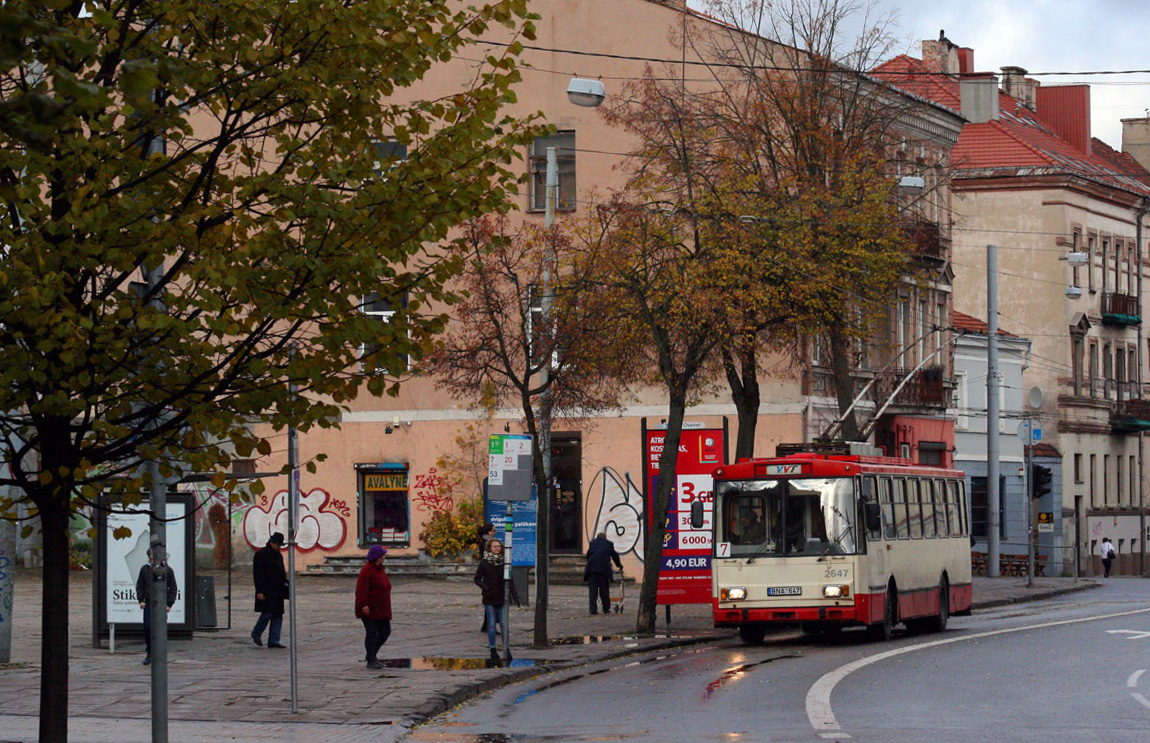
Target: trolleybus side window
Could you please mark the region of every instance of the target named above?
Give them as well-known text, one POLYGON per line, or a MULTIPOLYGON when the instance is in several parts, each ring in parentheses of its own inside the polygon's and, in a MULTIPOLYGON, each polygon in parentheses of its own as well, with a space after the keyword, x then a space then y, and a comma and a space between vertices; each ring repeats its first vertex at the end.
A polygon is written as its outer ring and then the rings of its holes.
POLYGON ((935 521, 934 480, 923 479, 919 481, 921 498, 921 503, 923 522, 923 535, 927 538, 933 538, 937 536, 935 521))
POLYGON ((939 480, 935 482, 935 520, 938 536, 942 537, 946 537, 950 535, 949 528, 947 500, 949 500, 949 492, 946 481, 939 480))
POLYGON ((957 535, 969 536, 969 525, 966 513, 966 501, 965 482, 953 481, 950 484, 954 497, 954 511, 951 515, 951 532, 957 535))
POLYGON ((907 518, 909 530, 909 537, 912 539, 921 539, 923 535, 922 526, 922 511, 919 498, 920 481, 915 478, 907 478, 907 518))
POLYGON ((893 499, 895 510, 895 518, 897 539, 907 539, 909 535, 907 508, 907 482, 905 478, 896 478, 893 482, 894 486, 893 499))
POLYGON ((887 477, 882 477, 879 481, 879 500, 882 510, 883 539, 891 540, 896 539, 897 535, 894 508, 892 497, 891 478, 887 477))
POLYGON ((880 491, 880 478, 870 475, 863 478, 864 497, 859 499, 858 519, 863 523, 867 533, 867 541, 882 539, 882 520, 879 489, 880 491), (877 520, 873 519, 876 513, 880 516, 877 520))

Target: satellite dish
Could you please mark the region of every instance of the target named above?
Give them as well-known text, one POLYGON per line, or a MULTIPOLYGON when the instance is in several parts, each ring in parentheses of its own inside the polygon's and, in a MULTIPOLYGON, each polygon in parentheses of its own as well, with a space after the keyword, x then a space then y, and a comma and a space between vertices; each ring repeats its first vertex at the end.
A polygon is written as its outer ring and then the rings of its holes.
POLYGON ((1029 390, 1027 401, 1028 406, 1032 409, 1040 409, 1043 403, 1044 395, 1040 387, 1034 386, 1029 390))

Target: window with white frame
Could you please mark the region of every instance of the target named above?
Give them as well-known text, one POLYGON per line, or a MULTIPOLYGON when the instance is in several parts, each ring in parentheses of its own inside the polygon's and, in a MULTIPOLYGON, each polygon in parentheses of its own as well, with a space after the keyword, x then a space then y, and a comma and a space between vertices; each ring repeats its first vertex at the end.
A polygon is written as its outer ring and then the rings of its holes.
POLYGON ((558 188, 556 212, 570 212, 575 210, 576 202, 576 178, 575 131, 562 131, 553 135, 535 139, 531 146, 529 154, 530 184, 530 211, 546 211, 546 187, 547 149, 551 147, 556 148, 558 178, 558 188))
MULTIPOLYGON (((396 313, 396 307, 387 299, 374 291, 365 296, 360 306, 360 311, 365 315, 377 318, 383 324, 390 324, 396 313)), ((367 343, 360 347, 361 366, 365 372, 372 365, 369 360, 383 348, 375 343, 367 343)), ((399 354, 402 366, 406 368, 408 364, 407 354, 399 354)), ((401 301, 401 306, 406 306, 406 295, 401 301)))

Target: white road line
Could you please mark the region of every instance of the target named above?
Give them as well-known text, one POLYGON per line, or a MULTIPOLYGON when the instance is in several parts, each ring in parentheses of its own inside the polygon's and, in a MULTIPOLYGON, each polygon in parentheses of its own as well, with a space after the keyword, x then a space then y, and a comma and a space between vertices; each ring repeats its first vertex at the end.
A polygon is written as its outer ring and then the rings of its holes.
POLYGON ((1145 671, 1145 669, 1141 669, 1134 672, 1129 676, 1127 680, 1127 684, 1128 688, 1137 688, 1138 684, 1138 680, 1145 671))
POLYGON ((844 678, 855 671, 875 663, 907 653, 948 644, 999 635, 1134 615, 1150 612, 1149 608, 1106 615, 1064 620, 1020 627, 978 633, 907 646, 866 657, 832 670, 820 678, 808 691, 805 704, 810 724, 821 737, 844 736, 831 708, 830 699, 835 686, 844 678))

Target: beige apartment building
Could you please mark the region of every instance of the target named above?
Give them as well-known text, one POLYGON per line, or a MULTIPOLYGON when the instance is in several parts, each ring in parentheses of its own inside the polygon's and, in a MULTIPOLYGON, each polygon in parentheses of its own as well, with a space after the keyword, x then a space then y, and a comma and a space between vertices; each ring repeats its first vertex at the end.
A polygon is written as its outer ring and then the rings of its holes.
MULTIPOLYGON (((472 492, 446 493, 437 462, 443 455, 471 457, 482 467, 489 434, 522 433, 521 411, 501 408, 491 415, 470 402, 453 399, 428 379, 415 374, 404 381, 397 397, 360 396, 341 417, 339 429, 311 431, 300 439, 301 462, 326 454, 314 473, 302 472, 299 542, 303 565, 318 565, 328 558, 362 554, 368 543, 382 543, 398 555, 415 555, 422 546, 417 535, 433 514, 472 492), (462 450, 457 440, 462 435, 475 447, 462 450)), ((590 207, 595 197, 624 184, 625 173, 619 167, 635 144, 625 132, 607 125, 596 109, 572 106, 566 92, 571 77, 602 80, 608 97, 620 94, 626 82, 674 61, 683 80, 705 79, 707 73, 691 66, 692 52, 679 43, 685 26, 731 33, 729 28, 687 9, 681 0, 540 0, 533 5, 539 37, 525 43, 516 115, 539 111, 558 131, 526 152, 522 168, 532 176, 519 199, 517 219, 543 221, 542 156, 548 146, 560 147, 559 219, 590 207)), ((910 287, 892 305, 884 338, 860 351, 859 388, 880 369, 889 377, 893 347, 911 350, 896 366, 915 378, 883 412, 870 436, 919 462, 953 463, 953 419, 946 416, 952 360, 945 347, 948 334, 930 329, 949 325, 951 301, 949 195, 940 173, 926 185, 931 197, 917 202, 914 223, 930 279, 910 287), (922 361, 931 368, 911 371, 922 361)), ((556 420, 553 427, 552 553, 580 554, 597 531, 608 531, 630 574, 638 574, 643 554, 644 430, 657 430, 668 414, 664 395, 657 389, 633 390, 624 407, 593 420, 556 420)), ((832 422, 833 400, 825 383, 826 373, 814 343, 806 363, 785 370, 779 365, 764 379, 755 452, 773 455, 777 443, 809 440, 832 422)), ((271 530, 287 531, 287 481, 268 480, 266 493, 232 515, 236 562, 245 563, 248 547, 261 546, 271 530)), ((922 113, 906 120, 907 138, 915 140, 908 162, 930 155, 944 160, 957 139, 962 120, 955 112, 924 99, 915 99, 922 113)), ((726 429, 727 451, 732 453, 737 417, 729 394, 722 389, 708 393, 687 411, 687 426, 726 429)), ((427 81, 430 90, 454 90, 474 74, 474 62, 462 58, 432 71, 427 81)), ((280 450, 255 466, 269 472, 284 465, 286 453, 280 450)), ((887 400, 876 393, 861 405, 864 415, 875 415, 887 400)), ((899 380, 891 377, 874 388, 890 394, 899 380)), ((493 37, 493 49, 507 40, 493 37)))
MULTIPOLYGON (((987 317, 987 245, 997 246, 999 322, 1033 343, 1023 378, 1022 400, 1041 390, 1041 407, 1030 412, 1043 434, 1043 451, 1062 466, 1054 471, 1054 497, 1039 501, 1039 512, 1048 514, 1049 558, 1067 573, 1098 573, 1098 544, 1107 536, 1117 545, 1119 573, 1139 572, 1146 539, 1146 472, 1142 438, 1150 426, 1150 406, 1142 383, 1147 356, 1141 316, 1145 239, 1143 223, 1150 200, 1150 158, 1145 157, 1146 120, 1126 122, 1127 138, 1143 143, 1132 158, 1090 135, 1089 85, 1042 85, 1018 67, 1005 67, 999 75, 977 72, 973 51, 943 39, 923 42, 922 60, 901 56, 883 68, 902 77, 899 85, 962 113, 967 121, 953 155, 955 310, 983 320, 987 317)), ((1002 550, 1026 554, 1025 542, 1002 550)), ((1012 434, 1021 420, 1003 421, 1012 434)))

